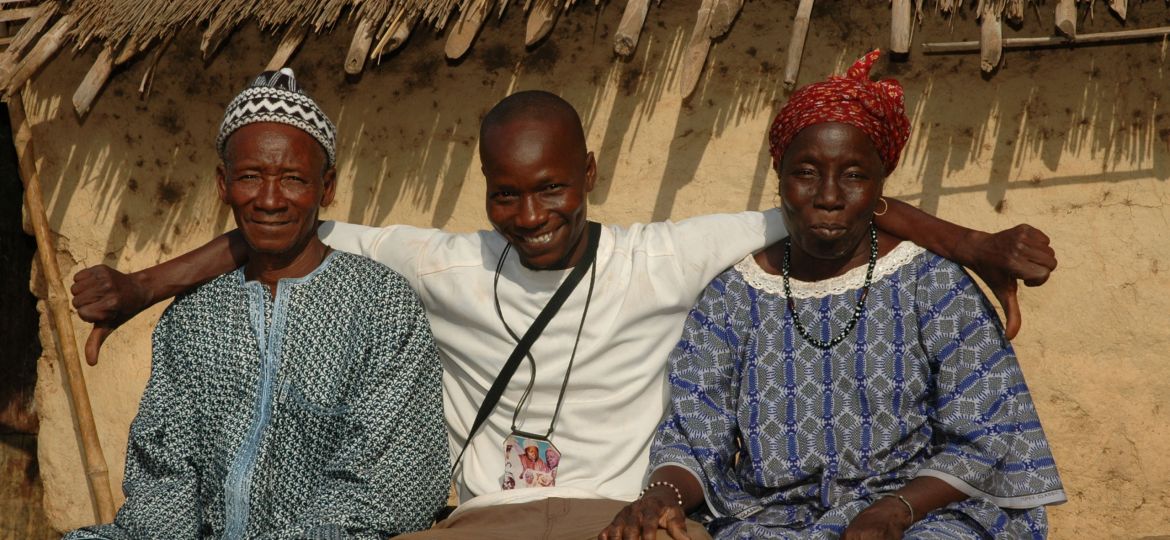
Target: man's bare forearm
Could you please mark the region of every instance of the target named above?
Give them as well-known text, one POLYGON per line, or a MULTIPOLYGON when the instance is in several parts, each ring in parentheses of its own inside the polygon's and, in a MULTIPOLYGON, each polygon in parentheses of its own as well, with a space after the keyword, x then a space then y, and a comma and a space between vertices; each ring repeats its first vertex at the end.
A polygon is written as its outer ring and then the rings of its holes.
POLYGON ((941 219, 904 202, 886 196, 889 207, 888 211, 876 218, 877 227, 899 238, 912 241, 941 256, 970 267, 974 262, 970 250, 966 249, 971 243, 975 235, 985 234, 941 219))
POLYGON ((148 306, 180 294, 205 283, 218 276, 241 266, 247 262, 247 244, 239 230, 234 230, 217 237, 200 247, 176 258, 129 275, 140 285, 147 295, 148 306))

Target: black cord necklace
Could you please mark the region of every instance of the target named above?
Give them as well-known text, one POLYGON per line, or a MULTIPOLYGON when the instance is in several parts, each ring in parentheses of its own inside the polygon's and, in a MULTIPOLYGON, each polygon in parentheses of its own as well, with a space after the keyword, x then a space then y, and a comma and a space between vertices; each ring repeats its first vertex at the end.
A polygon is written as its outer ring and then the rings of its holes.
MULTIPOLYGON (((558 396, 554 412, 547 431, 544 435, 517 431, 516 424, 525 403, 529 397, 534 386, 536 365, 533 357, 530 352, 525 355, 530 367, 530 379, 514 411, 511 427, 513 431, 531 438, 537 438, 547 440, 552 436, 561 409, 584 325, 594 289, 596 269, 596 259, 590 264, 590 281, 585 303, 577 332, 564 378, 558 396)), ((493 294, 494 306, 498 317, 508 334, 517 341, 521 340, 510 327, 503 316, 498 294, 498 282, 507 256, 512 247, 510 242, 505 247, 497 264, 493 284, 493 294)))
POLYGON ((870 257, 862 291, 853 311, 852 317, 842 332, 828 341, 821 341, 810 334, 801 323, 798 315, 790 288, 789 276, 790 272, 791 239, 786 239, 782 271, 784 292, 787 300, 787 305, 795 327, 800 335, 807 341, 815 347, 822 350, 829 350, 843 340, 855 327, 861 316, 872 280, 873 271, 876 264, 878 252, 878 241, 876 227, 872 222, 870 228, 871 244, 870 257))

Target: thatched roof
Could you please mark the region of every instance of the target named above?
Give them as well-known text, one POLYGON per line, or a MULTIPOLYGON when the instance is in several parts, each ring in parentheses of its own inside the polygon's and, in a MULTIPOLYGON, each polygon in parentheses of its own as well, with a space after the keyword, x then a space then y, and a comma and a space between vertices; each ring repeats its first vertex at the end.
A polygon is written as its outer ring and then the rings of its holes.
MULTIPOLYGON (((574 7, 575 0, 301 0, 0 0, 0 26, 22 25, 0 41, 9 47, 0 57, 0 88, 6 96, 19 89, 65 44, 100 47, 101 52, 73 98, 78 115, 84 115, 116 65, 149 58, 139 91, 148 92, 155 64, 177 32, 196 26, 202 33, 201 49, 205 58, 212 54, 238 26, 252 20, 265 30, 283 36, 268 66, 272 70, 286 63, 310 32, 328 32, 341 24, 357 26, 344 65, 349 74, 360 74, 369 60, 376 60, 400 47, 413 32, 426 28, 445 33, 447 58, 458 60, 467 52, 486 20, 502 16, 507 9, 522 10, 527 16, 526 45, 533 45, 551 32, 560 13, 574 7)), ((937 21, 954 20, 953 14, 974 15, 980 26, 979 41, 922 44, 923 53, 980 52, 983 72, 994 73, 999 66, 1004 48, 1062 46, 1163 37, 1170 33, 1170 26, 1077 35, 1077 22, 1104 14, 1124 24, 1129 7, 1125 0, 964 0, 872 0, 875 5, 891 5, 889 49, 896 54, 909 54, 914 26, 922 24, 927 14, 938 14, 937 21), (1003 24, 1021 27, 1028 11, 1034 10, 1039 21, 1053 21, 1052 26, 1037 29, 1035 38, 1003 38, 1003 24)), ((697 17, 682 62, 681 91, 689 96, 700 78, 711 43, 728 33, 746 0, 697 0, 697 17)), ((797 6, 792 33, 777 37, 778 47, 787 43, 786 83, 794 84, 815 0, 789 0, 797 6)), ((617 56, 629 56, 634 52, 652 0, 627 0, 613 44, 617 56)))

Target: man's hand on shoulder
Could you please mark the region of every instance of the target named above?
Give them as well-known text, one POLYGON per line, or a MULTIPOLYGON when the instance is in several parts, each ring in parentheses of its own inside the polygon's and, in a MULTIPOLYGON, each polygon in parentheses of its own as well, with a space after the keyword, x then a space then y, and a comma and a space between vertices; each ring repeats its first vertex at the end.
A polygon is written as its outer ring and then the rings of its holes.
POLYGON ((81 319, 94 325, 86 344, 86 360, 89 365, 96 365, 100 349, 106 338, 115 329, 150 305, 148 290, 133 276, 123 273, 104 265, 99 265, 82 270, 75 275, 71 292, 73 296, 73 305, 81 319))
POLYGON ((969 267, 988 285, 1004 310, 1006 318, 1005 333, 1008 339, 1015 338, 1021 326, 1021 316, 1017 296, 1018 280, 1023 280, 1027 286, 1038 286, 1044 284, 1058 264, 1049 239, 1043 232, 1025 223, 996 233, 971 231, 962 245, 960 262, 969 267))

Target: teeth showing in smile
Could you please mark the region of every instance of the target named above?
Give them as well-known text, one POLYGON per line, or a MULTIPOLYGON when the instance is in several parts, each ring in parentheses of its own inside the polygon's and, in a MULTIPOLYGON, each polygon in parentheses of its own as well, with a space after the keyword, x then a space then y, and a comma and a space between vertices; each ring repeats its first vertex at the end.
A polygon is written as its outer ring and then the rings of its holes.
POLYGON ((524 240, 525 243, 531 245, 542 245, 551 242, 554 233, 550 232, 539 236, 531 237, 525 237, 524 240))

